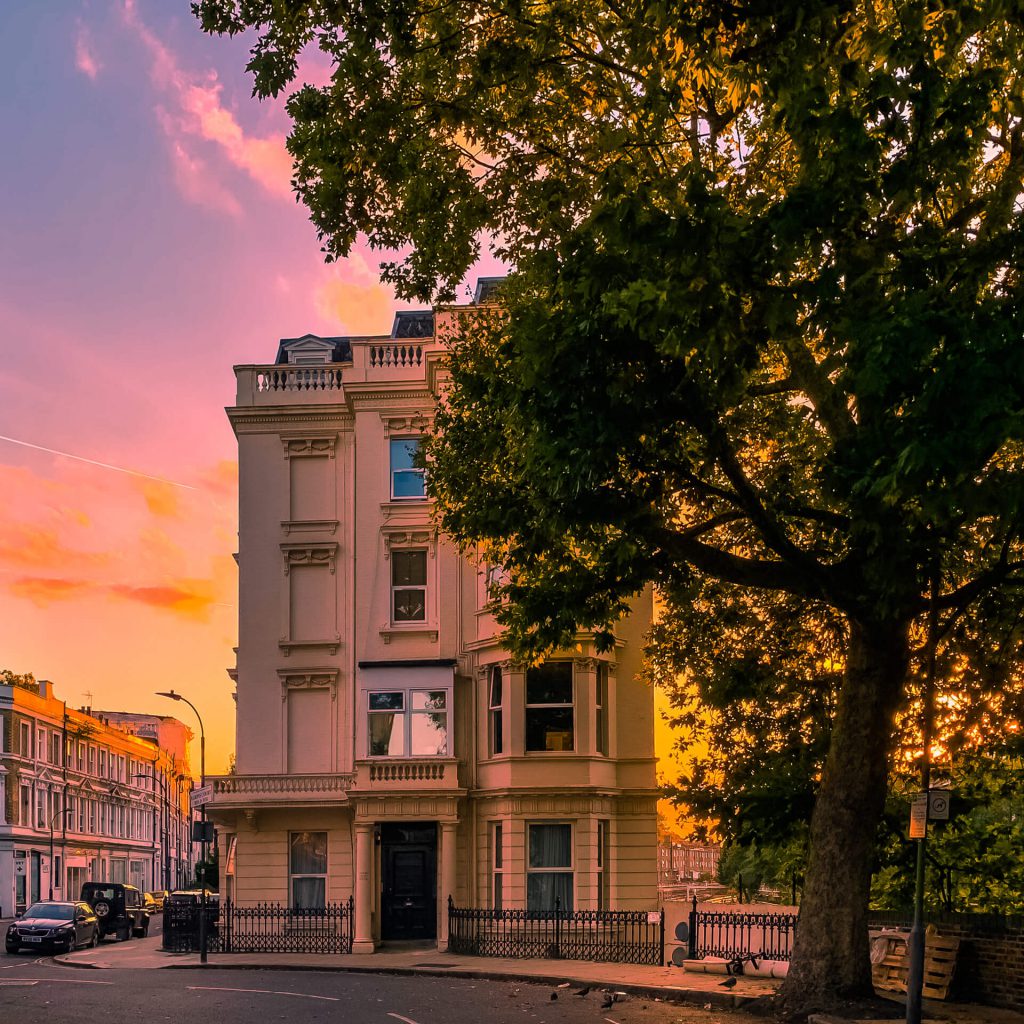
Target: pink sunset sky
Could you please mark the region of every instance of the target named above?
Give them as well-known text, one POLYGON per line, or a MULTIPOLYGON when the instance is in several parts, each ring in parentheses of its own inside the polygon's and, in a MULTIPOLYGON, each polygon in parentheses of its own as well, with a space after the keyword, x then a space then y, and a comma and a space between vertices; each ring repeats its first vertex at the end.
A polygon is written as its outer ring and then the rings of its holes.
MULTIPOLYGON (((234 743, 233 685, 227 674, 236 641, 236 446, 223 409, 234 401, 233 364, 272 361, 281 336, 387 333, 397 303, 377 277, 378 256, 363 247, 341 264, 324 265, 314 230, 291 190, 283 101, 259 104, 243 71, 251 40, 210 38, 201 33, 184 0, 71 0, 61 3, 0 3, 0 115, 5 143, 0 169, 0 326, 2 341, 0 428, 0 666, 53 680, 58 698, 99 708, 175 714, 194 727, 188 708, 153 695, 171 687, 191 698, 205 717, 210 773, 225 771, 234 743)), ((303 66, 305 81, 325 82, 331 70, 316 51, 303 66)), ((501 272, 490 260, 478 272, 501 272)), ((659 746, 671 742, 662 725, 659 746)))
MULTIPOLYGON (((281 336, 387 332, 395 306, 392 293, 378 282, 376 256, 362 249, 342 264, 324 265, 313 229, 291 190, 283 103, 256 103, 246 76, 247 40, 210 39, 201 33, 184 0, 93 0, 87 3, 11 3, 0 9, 0 114, 5 142, 0 169, 0 325, 3 339, 0 474, 4 505, 0 528, 0 666, 53 680, 57 695, 77 707, 91 694, 93 706, 175 714, 194 726, 189 709, 153 695, 171 686, 190 697, 205 716, 210 772, 224 771, 233 743, 233 685, 227 676, 236 640, 236 451, 223 408, 234 400, 233 363, 272 361, 281 336)), ((330 70, 312 55, 304 77, 323 81, 330 70)))

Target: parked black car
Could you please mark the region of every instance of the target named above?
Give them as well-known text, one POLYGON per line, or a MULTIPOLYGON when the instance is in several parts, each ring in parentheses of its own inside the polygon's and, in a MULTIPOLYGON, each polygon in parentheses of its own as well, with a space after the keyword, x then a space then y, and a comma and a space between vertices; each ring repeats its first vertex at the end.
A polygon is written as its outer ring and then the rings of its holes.
POLYGON ((5 938, 6 953, 15 953, 22 947, 49 952, 68 952, 80 947, 97 945, 101 936, 101 927, 98 917, 86 902, 71 902, 42 901, 32 905, 9 925, 5 938))
POLYGON ((149 918, 141 893, 136 887, 120 883, 98 882, 87 882, 82 886, 81 899, 90 905, 100 922, 100 938, 113 934, 123 941, 133 937, 144 937, 148 934, 149 918))

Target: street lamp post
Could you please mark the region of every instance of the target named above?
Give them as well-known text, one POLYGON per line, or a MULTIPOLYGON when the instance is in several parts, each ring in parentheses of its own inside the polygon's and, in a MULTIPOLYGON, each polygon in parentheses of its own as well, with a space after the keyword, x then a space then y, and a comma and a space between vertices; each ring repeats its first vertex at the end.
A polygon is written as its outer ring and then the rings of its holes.
POLYGON ((58 816, 64 816, 65 822, 68 809, 66 805, 66 789, 62 796, 62 807, 58 810, 50 817, 49 826, 50 835, 49 856, 49 900, 52 901, 54 897, 54 823, 58 816))
MULTIPOLYGON (((164 890, 169 890, 169 873, 168 826, 166 818, 166 811, 168 800, 166 774, 160 771, 159 778, 161 786, 162 808, 154 808, 154 838, 159 831, 162 835, 161 842, 161 857, 162 861, 161 870, 162 881, 161 885, 164 890), (156 823, 158 816, 162 823, 159 830, 156 823)), ((149 772, 135 773, 132 777, 151 779, 155 785, 157 778, 157 767, 154 761, 153 774, 149 772)))
MULTIPOLYGON (((201 838, 201 852, 203 867, 200 889, 200 911, 199 930, 200 960, 202 964, 208 963, 206 915, 206 875, 207 847, 206 824, 206 808, 204 803, 201 808, 202 833, 201 838)), ((156 695, 186 703, 196 715, 200 729, 200 762, 201 786, 205 786, 205 732, 201 716, 193 703, 173 690, 159 691, 156 695)))

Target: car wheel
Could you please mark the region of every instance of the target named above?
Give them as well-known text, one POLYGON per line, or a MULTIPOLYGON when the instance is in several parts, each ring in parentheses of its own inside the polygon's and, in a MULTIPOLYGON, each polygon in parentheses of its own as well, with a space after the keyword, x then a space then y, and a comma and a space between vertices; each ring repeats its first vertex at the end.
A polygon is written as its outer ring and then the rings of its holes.
POLYGON ((16 954, 19 950, 21 948, 17 945, 5 944, 6 952, 8 954, 16 954))
POLYGON ((99 945, 100 937, 99 928, 94 928, 91 940, 89 944, 90 948, 95 948, 99 945))

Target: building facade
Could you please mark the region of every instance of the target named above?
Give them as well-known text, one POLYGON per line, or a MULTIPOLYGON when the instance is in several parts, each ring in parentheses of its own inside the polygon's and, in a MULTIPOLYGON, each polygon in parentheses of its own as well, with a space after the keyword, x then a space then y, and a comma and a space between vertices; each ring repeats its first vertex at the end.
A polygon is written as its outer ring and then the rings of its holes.
POLYGON ((177 720, 70 708, 55 696, 50 682, 41 679, 36 689, 0 685, 0 917, 10 916, 40 898, 77 899, 83 882, 90 880, 125 882, 146 890, 178 887, 190 878, 193 862, 188 801, 191 784, 187 752, 189 729, 177 720))
POLYGON ((651 623, 651 594, 645 593, 618 627, 614 650, 601 654, 587 633, 534 669, 514 663, 503 648, 488 588, 488 569, 463 556, 436 529, 415 454, 445 377, 443 333, 459 309, 398 314, 390 337, 283 339, 273 365, 236 366, 237 400, 228 413, 239 447, 239 622, 236 774, 218 778, 208 812, 218 825, 224 890, 240 904, 270 900, 298 907, 355 899, 355 950, 398 939, 446 940, 448 896, 461 906, 520 908, 653 909, 657 906, 656 804, 652 690, 639 679, 642 636, 651 623))

